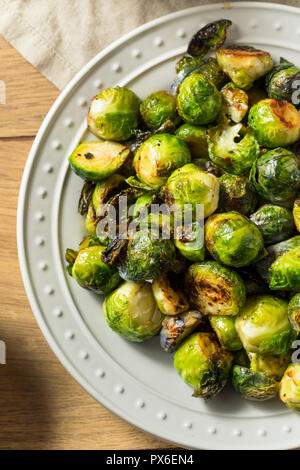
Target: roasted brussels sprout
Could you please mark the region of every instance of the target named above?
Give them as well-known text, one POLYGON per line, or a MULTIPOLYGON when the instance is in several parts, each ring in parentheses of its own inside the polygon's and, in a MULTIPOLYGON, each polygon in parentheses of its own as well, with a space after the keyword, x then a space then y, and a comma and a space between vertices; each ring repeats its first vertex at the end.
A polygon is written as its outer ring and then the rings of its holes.
POLYGON ((176 237, 176 233, 175 235, 174 244, 181 254, 183 256, 190 261, 195 262, 200 261, 204 261, 205 257, 204 231, 203 228, 199 222, 194 221, 191 225, 184 230, 180 236, 176 237))
POLYGON ((213 83, 208 80, 203 74, 198 73, 194 73, 186 78, 181 85, 179 91, 177 99, 178 105, 178 110, 181 117, 190 124, 199 125, 204 125, 215 121, 221 111, 222 99, 221 95, 213 83))
POLYGON ((92 100, 88 116, 88 126, 90 131, 95 135, 103 139, 118 141, 124 141, 130 138, 133 134, 133 130, 137 128, 139 123, 139 111, 140 101, 133 91, 126 88, 118 87, 106 89, 102 91, 92 100))
POLYGON ((139 180, 155 190, 157 190, 166 183, 168 178, 174 170, 183 166, 191 161, 191 156, 188 147, 184 141, 178 137, 170 134, 165 133, 152 136, 141 145, 134 157, 134 165, 139 180))
POLYGON ((249 353, 251 352, 269 356, 284 356, 290 351, 292 344, 295 339, 295 335, 290 325, 287 313, 288 304, 284 300, 268 295, 260 295, 250 297, 246 300, 246 304, 241 309, 236 319, 236 329, 245 349, 249 353))
POLYGON ((278 257, 272 264, 270 268, 270 276, 269 287, 274 290, 279 289, 298 289, 300 286, 300 247, 296 247, 278 257))
POLYGON ((220 193, 218 211, 219 212, 237 211, 244 215, 249 215, 255 210, 257 203, 257 198, 256 193, 252 184, 245 176, 237 176, 229 174, 224 174, 219 178, 220 188, 220 193))
POLYGON ((232 126, 225 124, 220 124, 215 127, 209 129, 207 133, 207 137, 209 156, 213 163, 229 173, 237 175, 248 175, 252 166, 259 154, 260 149, 257 141, 253 134, 245 130, 245 129, 241 123, 232 126))
POLYGON ((293 233, 294 229, 294 225, 293 218, 291 212, 287 209, 283 207, 275 205, 267 204, 259 208, 255 213, 251 215, 250 219, 255 223, 262 233, 265 244, 269 245, 272 244, 277 243, 288 238, 293 233))
POLYGON ((73 171, 82 178, 88 181, 94 181, 103 180, 117 171, 123 164, 131 152, 128 148, 119 143, 107 142, 99 142, 88 142, 80 144, 74 151, 69 158, 70 165, 73 171))
POLYGON ((250 363, 250 367, 251 371, 256 372, 261 372, 265 374, 269 377, 271 377, 278 381, 280 381, 290 361, 290 353, 283 357, 265 356, 260 355, 262 354, 253 353, 249 353, 250 363))
POLYGON ((216 341, 213 333, 194 333, 182 344, 179 347, 174 356, 174 366, 185 382, 194 388, 194 397, 209 398, 215 397, 225 386, 230 373, 230 370, 233 357, 230 353, 220 347, 216 341))
POLYGON ((160 342, 161 346, 165 351, 170 353, 174 352, 182 341, 188 336, 194 332, 196 328, 204 323, 204 319, 202 314, 195 310, 191 310, 186 312, 179 315, 173 316, 166 316, 162 323, 162 328, 160 334, 160 342))
POLYGON ((235 85, 243 89, 248 89, 252 87, 255 80, 261 77, 271 70, 274 65, 269 53, 247 46, 239 46, 229 46, 219 49, 216 53, 217 60, 220 67, 230 78, 235 85))
POLYGON ((150 284, 146 282, 136 282, 128 281, 123 283, 105 299, 103 306, 103 311, 106 320, 110 328, 125 338, 134 342, 143 342, 150 338, 158 333, 161 327, 163 316, 157 307, 152 293, 152 289, 150 284))
POLYGON ((248 123, 259 143, 265 147, 274 148, 282 146, 284 147, 295 143, 300 137, 300 115, 296 108, 290 103, 284 100, 280 101, 273 99, 264 99, 253 106, 250 110, 248 118, 248 123))
POLYGON ((191 56, 196 57, 204 57, 208 52, 213 51, 217 49, 223 45, 226 39, 227 28, 231 26, 232 22, 226 19, 222 19, 207 24, 198 31, 192 38, 189 43, 187 51, 191 56))
POLYGON ((167 181, 165 195, 166 202, 170 207, 174 204, 183 206, 186 204, 192 204, 194 208, 198 204, 202 204, 204 207, 204 217, 207 217, 217 209, 219 197, 219 180, 213 175, 205 172, 195 165, 191 163, 184 166, 174 171, 167 181))
POLYGON ((214 259, 222 263, 236 268, 245 266, 253 263, 263 257, 265 254, 262 234, 255 224, 246 217, 234 211, 213 215, 206 221, 205 228, 205 241, 206 247, 214 259))
POLYGON ((124 177, 120 176, 121 175, 115 173, 106 179, 101 181, 96 185, 92 195, 92 203, 97 215, 101 214, 103 208, 106 203, 114 196, 121 191, 124 187, 124 177))
POLYGON ((194 306, 205 315, 225 315, 234 316, 238 314, 240 308, 244 305, 246 298, 246 293, 244 283, 238 273, 225 267, 214 261, 208 261, 201 263, 196 263, 189 267, 185 277, 185 281, 186 291, 189 295, 189 299, 194 306))
POLYGON ((270 72, 266 78, 266 87, 269 97, 279 100, 285 100, 293 103, 293 94, 295 91, 295 83, 300 80, 300 72, 299 68, 292 64, 288 62, 281 61, 281 63, 274 67, 274 69, 270 72))
POLYGON ((183 140, 185 141, 188 146, 190 151, 193 158, 208 158, 208 148, 206 136, 206 127, 202 126, 196 126, 188 123, 184 123, 177 129, 175 134, 183 140))
POLYGON ((80 250, 76 255, 75 259, 73 260, 71 274, 78 283, 81 286, 98 294, 108 294, 120 284, 121 279, 117 271, 114 267, 106 265, 102 260, 102 255, 105 249, 105 247, 99 245, 97 246, 91 246, 80 250))
POLYGON ((292 297, 292 298, 289 303, 288 308, 288 316, 292 327, 299 335, 300 331, 300 293, 299 293, 292 297))
POLYGON ((287 407, 296 411, 300 411, 300 363, 290 364, 286 370, 284 375, 280 383, 279 394, 281 400, 287 407))
POLYGON ((151 130, 156 130, 160 128, 167 120, 173 123, 175 127, 178 123, 180 119, 179 118, 176 107, 177 105, 176 100, 173 95, 170 94, 166 91, 159 91, 153 93, 144 100, 140 106, 141 115, 147 127, 151 130))
POLYGON ((236 331, 235 326, 235 318, 230 316, 218 315, 213 315, 209 317, 209 320, 212 328, 216 334, 222 347, 223 347, 227 350, 232 351, 236 351, 242 349, 242 344, 236 331))
POLYGON ((223 100, 223 104, 222 109, 224 114, 230 118, 233 122, 237 123, 241 122, 246 115, 248 110, 248 97, 247 93, 243 90, 239 88, 232 82, 230 82, 223 87, 221 91, 223 100))
POLYGON ((294 202, 293 209, 293 216, 295 225, 298 232, 300 232, 300 199, 296 199, 294 202))
POLYGON ((232 371, 232 382, 235 390, 244 398, 248 400, 255 401, 265 401, 274 398, 277 394, 279 387, 279 382, 272 378, 267 376, 264 372, 255 372, 247 368, 238 365, 234 365, 232 371))
POLYGON ((300 162, 292 151, 282 148, 277 148, 267 152, 258 158, 251 169, 250 177, 259 195, 270 202, 284 204, 291 204, 295 196, 297 190, 300 186, 300 162))
POLYGON ((180 284, 179 279, 175 274, 170 273, 168 274, 164 274, 155 279, 152 284, 152 288, 154 297, 158 307, 161 312, 165 315, 176 315, 184 312, 188 310, 190 306, 188 300, 183 291, 180 290, 180 284))

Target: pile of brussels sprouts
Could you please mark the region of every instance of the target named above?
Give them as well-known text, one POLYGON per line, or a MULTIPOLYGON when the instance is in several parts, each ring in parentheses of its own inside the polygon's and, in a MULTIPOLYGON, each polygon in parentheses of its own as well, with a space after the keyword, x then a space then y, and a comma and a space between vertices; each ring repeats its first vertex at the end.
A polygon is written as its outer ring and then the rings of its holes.
POLYGON ((210 398, 216 396, 230 379, 236 392, 246 399, 261 401, 279 396, 288 407, 300 411, 300 364, 292 363, 293 345, 300 332, 300 233, 300 169, 300 115, 294 103, 294 81, 300 78, 300 69, 283 58, 275 65, 269 53, 248 46, 224 45, 230 21, 221 20, 207 25, 196 33, 190 41, 187 52, 176 64, 176 76, 169 91, 156 91, 142 101, 130 89, 118 87, 103 90, 92 100, 88 116, 88 128, 99 140, 80 143, 69 158, 71 169, 85 181, 79 203, 79 212, 84 216, 87 235, 77 250, 67 249, 67 271, 81 286, 105 297, 103 313, 110 328, 130 341, 142 342, 160 333, 160 346, 168 353, 174 353, 174 366, 184 381, 194 389, 194 397, 210 398), (144 227, 124 238, 120 236, 122 229, 152 205, 162 203, 172 206, 191 205, 193 220, 179 236, 172 230, 169 237, 152 238, 145 228, 154 221, 160 229, 164 228, 166 215, 149 213, 143 219, 144 227), (126 196, 134 208, 119 225, 116 232, 111 233, 109 224, 101 231, 111 206, 117 209, 122 196, 126 196), (196 205, 203 206, 202 221, 197 214, 196 205), (206 56, 216 50, 215 56, 206 56))

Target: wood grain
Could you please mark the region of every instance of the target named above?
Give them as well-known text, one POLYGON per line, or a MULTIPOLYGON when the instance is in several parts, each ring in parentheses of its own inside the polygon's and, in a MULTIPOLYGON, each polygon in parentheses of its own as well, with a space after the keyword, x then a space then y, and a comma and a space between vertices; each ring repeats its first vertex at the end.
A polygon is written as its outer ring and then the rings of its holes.
POLYGON ((7 364, 0 367, 0 449, 124 449, 167 448, 172 446, 145 434, 119 419, 96 402, 77 384, 59 362, 50 349, 36 323, 28 303, 19 271, 16 241, 16 221, 18 190, 25 162, 35 135, 45 115, 58 94, 58 90, 21 57, 4 39, 0 37, 0 79, 6 83, 7 89, 6 105, 0 105, 0 251, 0 340, 5 341, 7 349, 7 364))

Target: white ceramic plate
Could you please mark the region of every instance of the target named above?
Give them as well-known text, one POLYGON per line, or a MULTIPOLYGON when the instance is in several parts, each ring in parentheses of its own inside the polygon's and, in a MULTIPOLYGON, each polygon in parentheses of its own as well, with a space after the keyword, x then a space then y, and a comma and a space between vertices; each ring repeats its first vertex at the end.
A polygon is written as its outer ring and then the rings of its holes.
POLYGON ((233 21, 227 40, 251 45, 269 50, 276 59, 282 56, 300 65, 300 9, 271 4, 240 2, 225 8, 222 4, 198 7, 178 12, 152 22, 132 32, 99 54, 70 83, 52 107, 37 136, 27 162, 21 186, 18 213, 18 248, 24 283, 33 311, 48 342, 64 366, 93 397, 116 414, 138 427, 159 437, 185 447, 213 449, 282 449, 298 447, 300 443, 300 416, 288 411, 279 400, 258 404, 245 401, 229 389, 209 403, 191 397, 191 390, 180 378, 172 367, 172 356, 162 351, 156 338, 144 344, 132 344, 124 340, 108 328, 101 312, 101 299, 79 287, 65 272, 64 252, 66 247, 76 247, 84 235, 84 220, 76 211, 82 181, 69 170, 67 157, 82 137, 86 138, 86 117, 89 101, 102 88, 117 84, 130 86, 142 99, 155 90, 168 88, 174 76, 174 64, 177 56, 183 53, 192 34, 209 21, 227 17, 233 21))

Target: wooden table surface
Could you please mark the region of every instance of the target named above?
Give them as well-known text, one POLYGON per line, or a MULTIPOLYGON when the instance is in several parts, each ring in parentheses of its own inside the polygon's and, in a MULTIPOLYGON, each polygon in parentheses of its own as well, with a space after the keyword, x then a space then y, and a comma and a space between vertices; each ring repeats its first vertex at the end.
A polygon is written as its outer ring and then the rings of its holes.
POLYGON ((0 339, 6 343, 7 353, 7 364, 0 367, 0 449, 123 449, 168 448, 172 446, 154 438, 134 428, 108 411, 87 394, 63 367, 49 347, 38 327, 28 302, 23 286, 18 263, 16 239, 16 220, 18 192, 24 166, 29 151, 42 120, 60 92, 21 56, 0 35, 0 80, 6 83, 6 105, 0 104, 0 270, 0 339))

